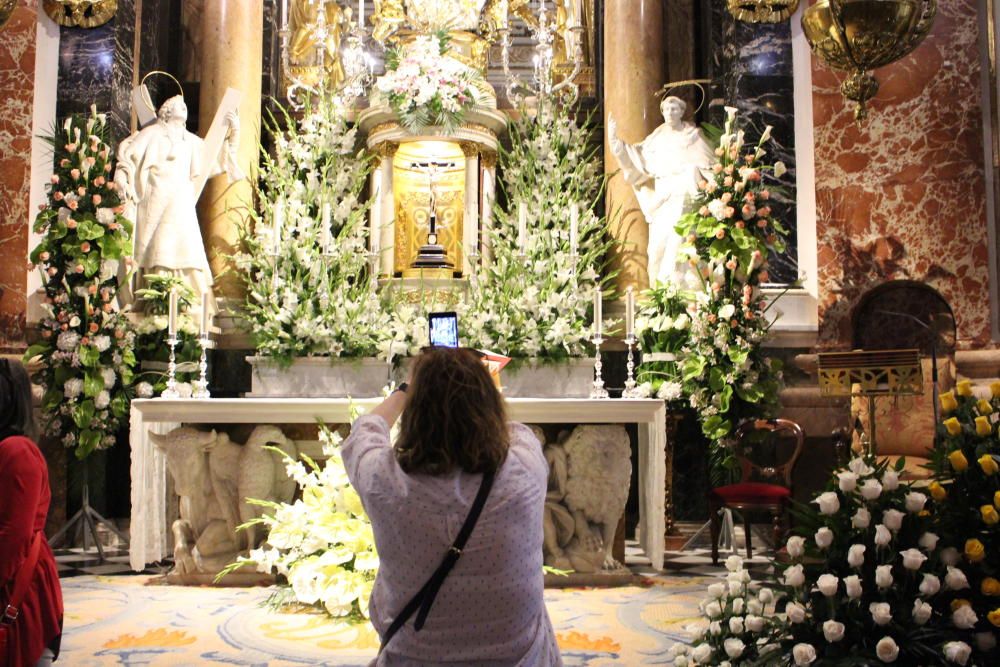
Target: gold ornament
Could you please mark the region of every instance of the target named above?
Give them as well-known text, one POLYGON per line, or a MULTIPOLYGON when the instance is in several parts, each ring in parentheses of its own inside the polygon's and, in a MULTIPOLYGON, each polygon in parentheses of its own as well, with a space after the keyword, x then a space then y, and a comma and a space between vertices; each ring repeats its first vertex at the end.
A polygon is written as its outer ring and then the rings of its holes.
POLYGON ((60 25, 74 27, 93 28, 107 23, 117 12, 118 4, 117 0, 43 0, 43 8, 47 15, 54 21, 60 25))
POLYGON ((788 19, 798 8, 799 0, 727 0, 727 6, 730 13, 738 20, 750 23, 778 23, 788 19))
POLYGON ((921 43, 931 29, 937 8, 937 0, 821 0, 805 10, 802 17, 803 31, 814 53, 830 67, 851 73, 841 86, 841 91, 846 98, 855 102, 855 118, 860 124, 868 115, 867 102, 878 92, 879 84, 869 71, 889 64, 907 55, 921 43))
POLYGON ((17 5, 17 0, 0 0, 0 30, 4 27, 10 19, 17 5))

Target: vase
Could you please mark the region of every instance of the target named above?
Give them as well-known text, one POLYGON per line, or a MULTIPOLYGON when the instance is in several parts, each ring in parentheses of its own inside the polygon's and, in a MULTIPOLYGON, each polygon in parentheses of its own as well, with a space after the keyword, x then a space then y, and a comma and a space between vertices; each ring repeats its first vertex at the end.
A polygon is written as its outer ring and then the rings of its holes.
POLYGON ((380 396, 389 378, 389 367, 385 360, 374 358, 301 357, 295 359, 290 366, 284 368, 268 357, 249 356, 246 361, 252 366, 251 389, 247 397, 365 398, 380 396))
POLYGON ((511 398, 588 398, 593 385, 594 375, 594 361, 589 358, 573 358, 557 361, 545 360, 537 358, 516 359, 501 371, 501 383, 504 396, 511 398))

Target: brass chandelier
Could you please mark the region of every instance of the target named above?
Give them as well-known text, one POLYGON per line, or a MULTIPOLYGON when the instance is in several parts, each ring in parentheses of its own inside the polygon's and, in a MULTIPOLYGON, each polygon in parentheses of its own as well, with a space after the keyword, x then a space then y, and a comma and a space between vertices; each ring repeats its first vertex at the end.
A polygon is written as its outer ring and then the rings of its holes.
POLYGON ((804 11, 802 19, 803 31, 814 53, 830 67, 850 73, 840 86, 843 96, 855 102, 854 116, 859 123, 868 117, 867 102, 878 92, 879 84, 869 71, 899 60, 917 47, 930 31, 937 9, 937 0, 820 0, 804 11))

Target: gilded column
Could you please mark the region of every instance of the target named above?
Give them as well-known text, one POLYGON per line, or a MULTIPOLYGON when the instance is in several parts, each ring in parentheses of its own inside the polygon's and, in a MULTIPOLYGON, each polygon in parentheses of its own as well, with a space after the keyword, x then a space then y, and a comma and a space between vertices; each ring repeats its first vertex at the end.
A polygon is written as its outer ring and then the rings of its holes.
POLYGON ((379 162, 378 170, 380 187, 378 206, 380 206, 379 220, 380 226, 379 230, 381 254, 380 260, 381 274, 390 278, 394 275, 395 231, 395 205, 393 175, 393 158, 398 148, 398 144, 387 142, 377 147, 379 162))
MULTIPOLYGON (((246 180, 230 184, 224 176, 210 179, 206 185, 198 207, 203 240, 213 273, 218 278, 228 266, 224 255, 234 253, 238 239, 237 226, 246 218, 253 203, 253 182, 257 179, 258 152, 261 118, 263 0, 215 0, 204 3, 202 18, 202 39, 199 126, 202 135, 208 130, 227 88, 231 87, 243 92, 239 111, 241 130, 237 157, 240 168, 248 175, 246 180)), ((240 289, 233 273, 217 282, 216 295, 229 298, 240 298, 240 289)))
MULTIPOLYGON (((604 4, 604 99, 606 114, 615 117, 620 138, 629 143, 638 143, 663 121, 654 94, 665 82, 665 62, 662 36, 663 26, 663 4, 661 0, 618 0, 604 4)), ((608 184, 606 199, 611 234, 622 246, 612 258, 612 268, 620 269, 616 283, 622 292, 627 285, 648 285, 646 249, 648 240, 647 224, 631 188, 619 173, 608 184)), ((610 150, 605 136, 605 168, 610 174, 620 168, 610 150)))

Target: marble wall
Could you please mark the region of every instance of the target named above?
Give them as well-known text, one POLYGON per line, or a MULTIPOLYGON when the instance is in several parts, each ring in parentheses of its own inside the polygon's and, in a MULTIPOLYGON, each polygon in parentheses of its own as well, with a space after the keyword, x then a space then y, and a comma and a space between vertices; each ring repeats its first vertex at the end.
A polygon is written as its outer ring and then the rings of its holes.
POLYGON ((960 348, 981 347, 989 342, 988 265, 985 178, 983 164, 979 37, 976 0, 955 0, 938 4, 938 15, 930 36, 908 57, 876 72, 882 88, 871 105, 871 117, 859 128, 838 89, 843 74, 833 72, 812 58, 820 302, 820 347, 828 349, 850 345, 851 336, 850 314, 859 297, 872 287, 891 279, 911 279, 929 283, 947 299, 955 312, 960 348))
POLYGON ((33 86, 35 67, 36 11, 22 6, 17 8, 9 22, 0 32, 0 90, 4 91, 0 104, 0 353, 23 351, 26 305, 26 262, 28 235, 31 135, 33 115, 33 86))

